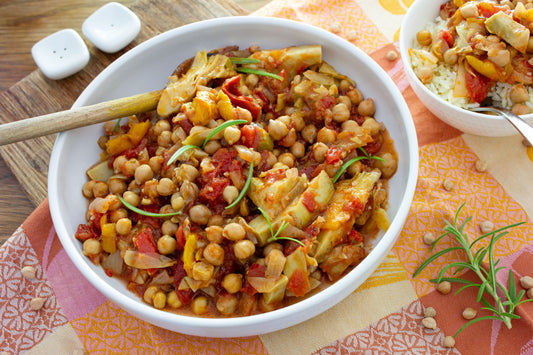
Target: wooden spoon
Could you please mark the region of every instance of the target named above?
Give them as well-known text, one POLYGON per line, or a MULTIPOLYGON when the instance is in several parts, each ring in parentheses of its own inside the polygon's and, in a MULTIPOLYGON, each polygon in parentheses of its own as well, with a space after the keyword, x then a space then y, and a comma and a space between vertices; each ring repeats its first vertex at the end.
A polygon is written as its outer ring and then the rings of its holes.
POLYGON ((150 92, 104 102, 88 106, 81 107, 17 121, 0 125, 0 145, 8 144, 28 139, 60 132, 90 125, 118 118, 126 117, 155 109, 163 90, 158 90, 150 92))

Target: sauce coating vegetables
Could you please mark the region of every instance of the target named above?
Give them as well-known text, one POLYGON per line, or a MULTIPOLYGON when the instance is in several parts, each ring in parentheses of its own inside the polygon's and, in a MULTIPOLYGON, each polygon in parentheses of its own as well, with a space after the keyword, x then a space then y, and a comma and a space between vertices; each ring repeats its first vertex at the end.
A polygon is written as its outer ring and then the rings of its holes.
POLYGON ((365 257, 364 239, 387 227, 387 181, 396 171, 397 157, 385 128, 373 116, 381 103, 365 98, 353 80, 337 72, 321 58, 321 46, 303 46, 272 50, 226 48, 209 52, 199 52, 170 78, 156 110, 104 125, 105 134, 98 141, 102 150, 101 161, 86 171, 89 178, 82 191, 89 202, 85 223, 78 227, 75 237, 83 243, 83 253, 110 275, 125 279, 129 289, 155 308, 206 317, 235 317, 270 311, 288 305, 321 289, 343 276, 365 257))

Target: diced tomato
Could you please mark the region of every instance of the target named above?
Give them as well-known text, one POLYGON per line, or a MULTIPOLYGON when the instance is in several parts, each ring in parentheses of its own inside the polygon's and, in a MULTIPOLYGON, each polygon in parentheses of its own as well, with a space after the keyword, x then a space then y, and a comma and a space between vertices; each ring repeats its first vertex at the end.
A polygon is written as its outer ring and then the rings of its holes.
MULTIPOLYGON (((133 222, 139 222, 143 224, 148 225, 155 229, 159 229, 161 227, 161 223, 162 223, 160 218, 142 215, 135 212, 130 212, 130 216, 133 222)), ((147 212, 157 213, 158 209, 156 205, 149 205, 147 206, 139 206, 139 208, 147 212)))
POLYGON ((283 252, 285 256, 289 256, 291 254, 302 245, 294 241, 290 241, 290 240, 286 242, 284 246, 283 252))
POLYGON ((152 229, 148 227, 143 227, 133 238, 133 242, 139 253, 158 253, 156 244, 154 240, 153 235, 152 229))
POLYGON ((194 125, 188 118, 181 116, 177 116, 180 117, 175 123, 177 123, 184 131, 188 136, 191 130, 194 125))
POLYGON ((214 177, 205 184, 201 189, 199 193, 199 197, 201 201, 205 203, 216 213, 222 212, 227 203, 223 200, 222 195, 225 187, 230 186, 230 179, 223 177, 214 177))
POLYGON ((448 30, 444 29, 443 29, 439 31, 438 36, 442 38, 447 44, 450 48, 453 47, 455 40, 453 36, 448 30))
POLYGON ((94 238, 98 238, 98 234, 89 226, 85 224, 80 224, 77 229, 76 233, 75 234, 75 238, 81 241, 82 242, 84 242, 89 239, 94 238))
POLYGON ((334 146, 333 146, 329 148, 326 154, 326 162, 329 164, 334 164, 341 160, 342 154, 342 150, 334 146))
POLYGON ((254 97, 256 97, 263 103, 262 108, 264 112, 267 112, 274 113, 274 109, 273 105, 269 99, 267 93, 266 95, 264 87, 258 87, 254 88, 253 93, 254 97))
POLYGON ((222 90, 229 98, 233 105, 246 109, 251 113, 253 118, 256 118, 259 114, 262 108, 256 103, 255 103, 251 97, 243 96, 239 89, 241 76, 239 75, 230 78, 225 80, 222 86, 222 90))
POLYGON ((475 102, 480 103, 486 98, 491 87, 491 83, 490 79, 484 76, 473 71, 468 71, 467 69, 466 74, 466 87, 470 96, 471 100, 475 102))
POLYGON ((353 215, 357 215, 361 214, 364 210, 366 205, 362 203, 362 201, 356 198, 346 203, 343 207, 343 209, 349 212, 353 215))
POLYGON ((314 212, 318 207, 318 205, 315 200, 315 196, 312 192, 308 191, 303 192, 302 201, 303 204, 309 212, 314 212))
POLYGON ((128 159, 137 158, 140 152, 147 147, 148 139, 147 137, 144 137, 135 148, 128 149, 121 153, 122 154, 128 159))
POLYGON ((261 136, 261 133, 260 128, 252 125, 246 125, 241 128, 241 138, 243 145, 244 145, 250 148, 257 149, 259 145, 261 136))
POLYGON ((322 111, 326 109, 330 108, 334 106, 336 101, 334 97, 328 95, 328 96, 323 97, 316 102, 316 107, 318 111, 322 111))
POLYGON ((174 286, 176 294, 180 301, 184 304, 188 304, 192 299, 195 293, 191 289, 185 290, 179 290, 179 286, 182 280, 187 274, 183 266, 183 261, 178 258, 177 263, 174 268, 174 286))
POLYGON ((359 244, 363 242, 364 241, 364 237, 363 234, 358 231, 351 229, 344 238, 343 241, 343 243, 359 244))
POLYGON ((253 263, 248 269, 246 274, 250 277, 265 277, 266 269, 266 267, 265 266, 258 263, 253 263))
POLYGON ((179 251, 183 251, 185 246, 186 240, 185 228, 184 228, 183 224, 180 224, 175 234, 176 240, 176 249, 179 251))
POLYGON ((382 141, 378 139, 368 143, 364 146, 365 151, 370 155, 376 154, 381 148, 382 146, 382 141))
POLYGON ((310 287, 308 277, 305 271, 301 269, 296 269, 291 276, 288 281, 287 288, 295 294, 295 296, 304 296, 307 291, 310 287))
POLYGON ((286 176, 286 170, 284 169, 277 169, 275 170, 270 170, 266 173, 265 180, 266 184, 271 184, 277 181, 284 179, 286 176))
POLYGON ((502 11, 506 13, 509 13, 509 9, 505 7, 501 6, 494 5, 493 3, 486 2, 482 1, 484 2, 479 2, 477 5, 480 15, 486 18, 490 17, 498 12, 502 11))

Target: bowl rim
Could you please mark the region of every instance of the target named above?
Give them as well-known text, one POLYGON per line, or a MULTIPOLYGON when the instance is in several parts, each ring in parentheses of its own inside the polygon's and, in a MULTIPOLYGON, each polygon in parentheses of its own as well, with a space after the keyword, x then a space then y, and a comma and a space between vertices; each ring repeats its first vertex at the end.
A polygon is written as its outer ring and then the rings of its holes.
MULTIPOLYGON (((440 104, 445 106, 458 114, 467 114, 472 115, 473 118, 507 123, 506 119, 500 116, 484 114, 468 110, 454 105, 437 95, 427 88, 417 77, 411 65, 410 58, 408 51, 412 46, 412 42, 416 39, 412 38, 407 38, 406 28, 413 29, 413 30, 417 28, 417 13, 422 9, 427 9, 427 5, 435 3, 442 4, 450 0, 416 0, 408 9, 402 21, 399 38, 400 54, 404 68, 410 80, 412 86, 414 81, 417 87, 422 90, 428 95, 440 104)), ((533 113, 522 115, 520 116, 527 120, 533 120, 533 113)), ((425 24, 419 26, 419 30, 423 28, 425 24)))
POLYGON ((169 329, 167 325, 172 323, 182 328, 177 331, 193 335, 216 337, 237 337, 256 335, 286 328, 316 316, 348 296, 355 288, 346 287, 346 284, 353 284, 362 275, 368 275, 358 282, 357 287, 371 274, 392 247, 406 220, 415 191, 418 169, 418 144, 415 130, 408 107, 399 90, 382 68, 364 52, 349 42, 323 29, 307 24, 291 20, 257 16, 236 16, 211 19, 188 24, 162 33, 136 46, 117 59, 101 72, 86 88, 76 101, 72 107, 78 107, 86 104, 92 87, 98 87, 106 80, 109 73, 147 48, 174 36, 186 35, 206 26, 213 28, 230 25, 252 25, 257 23, 283 27, 288 29, 299 28, 309 32, 311 38, 315 35, 326 39, 356 54, 369 66, 388 89, 393 97, 409 138, 405 150, 410 154, 406 159, 409 165, 406 170, 407 180, 402 199, 398 206, 396 216, 392 221, 388 232, 384 233, 381 240, 356 268, 342 278, 323 290, 305 299, 283 308, 269 312, 249 316, 228 318, 205 318, 182 315, 156 309, 143 303, 140 299, 136 301, 124 296, 120 291, 105 284, 101 279, 88 265, 74 246, 75 240, 66 229, 59 210, 58 188, 54 183, 57 179, 59 158, 68 132, 60 133, 55 142, 50 161, 48 190, 51 215, 59 238, 70 259, 89 282, 109 299, 133 315, 151 323, 169 329), (229 332, 228 327, 241 329, 238 335, 229 332), (193 327, 195 331, 188 332, 184 331, 182 326, 193 327), (338 301, 332 301, 334 294, 343 294, 338 301), (278 319, 276 324, 283 323, 281 327, 272 325, 273 319, 278 319), (255 328, 263 324, 270 324, 259 331, 255 328), (313 309, 309 305, 319 305, 313 309))

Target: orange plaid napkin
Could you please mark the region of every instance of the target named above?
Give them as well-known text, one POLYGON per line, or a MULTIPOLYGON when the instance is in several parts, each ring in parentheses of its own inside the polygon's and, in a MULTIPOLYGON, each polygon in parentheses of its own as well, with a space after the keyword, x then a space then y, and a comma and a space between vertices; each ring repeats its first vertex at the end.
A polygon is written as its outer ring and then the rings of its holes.
MULTIPOLYGON (((1 313, 0 352, 37 354, 130 353, 157 354, 184 353, 271 354, 391 354, 533 354, 533 302, 519 306, 517 313, 522 319, 514 321, 510 331, 500 321, 482 321, 471 326, 458 336, 455 348, 442 348, 444 335, 452 335, 466 322, 461 315, 465 307, 474 307, 480 316, 487 314, 476 301, 476 290, 465 290, 458 296, 452 294, 439 294, 428 280, 447 264, 462 259, 463 255, 453 254, 440 258, 415 279, 411 276, 419 263, 430 254, 429 247, 422 243, 422 235, 428 231, 440 235, 445 219, 450 220, 462 202, 466 202, 461 218, 473 217, 467 228, 468 235, 479 235, 479 224, 486 219, 492 221, 496 228, 515 222, 527 221, 498 242, 494 252, 503 265, 512 269, 517 278, 533 273, 533 231, 529 217, 533 212, 533 186, 527 178, 533 176, 533 166, 519 137, 485 138, 463 134, 441 122, 423 106, 409 86, 400 60, 388 61, 385 54, 395 50, 401 20, 412 0, 297 0, 289 1, 276 0, 258 11, 256 15, 281 17, 306 22, 335 32, 370 54, 394 80, 408 103, 416 126, 420 147, 420 167, 417 188, 408 219, 394 248, 367 281, 343 301, 326 312, 306 322, 278 332, 247 338, 218 339, 189 336, 164 330, 133 317, 113 304, 91 286, 71 263, 56 237, 46 200, 0 249, 0 307, 1 313), (429 306, 436 308, 437 329, 431 330, 421 326, 424 308, 429 306), (31 266, 37 271, 34 279, 25 278, 20 271, 23 266, 31 266), (45 304, 38 312, 31 309, 31 299, 41 297, 45 304), (479 172, 474 167, 478 158, 488 162, 488 172, 479 172), (445 178, 455 183, 450 191, 443 189, 442 183, 445 178)), ((499 282, 506 284, 508 275, 499 273, 499 282)), ((445 237, 440 246, 452 246, 453 242, 445 237)), ((474 277, 466 272, 465 279, 474 277)))

